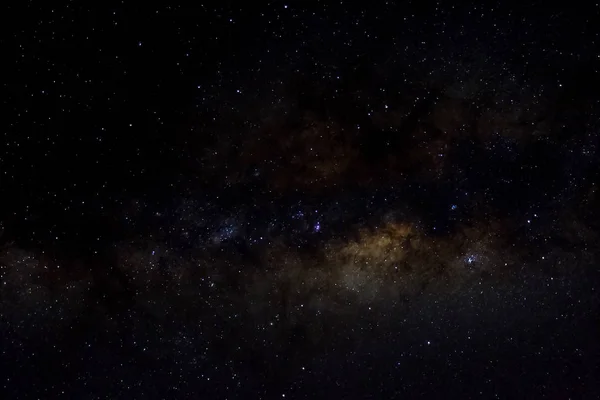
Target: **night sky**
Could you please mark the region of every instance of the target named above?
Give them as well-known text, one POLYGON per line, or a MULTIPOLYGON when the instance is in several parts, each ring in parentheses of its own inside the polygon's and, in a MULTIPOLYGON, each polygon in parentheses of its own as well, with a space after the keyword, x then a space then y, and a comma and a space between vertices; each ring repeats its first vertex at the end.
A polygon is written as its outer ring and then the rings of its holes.
POLYGON ((1 6, 2 47, 0 163, 0 399, 390 399, 395 398, 600 399, 600 4, 586 5, 495 1, 482 5, 443 2, 343 1, 224 1, 184 6, 136 2, 23 1, 1 6))

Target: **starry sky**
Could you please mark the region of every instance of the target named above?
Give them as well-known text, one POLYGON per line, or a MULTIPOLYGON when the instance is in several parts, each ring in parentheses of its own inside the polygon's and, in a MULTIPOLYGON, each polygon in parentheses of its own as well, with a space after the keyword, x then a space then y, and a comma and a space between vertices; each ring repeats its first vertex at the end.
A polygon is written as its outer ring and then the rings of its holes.
POLYGON ((600 192, 600 5, 563 6, 542 2, 487 2, 483 5, 441 2, 272 0, 242 3, 229 1, 155 5, 130 2, 16 2, 2 7, 2 123, 0 152, 0 397, 14 399, 316 399, 469 398, 592 399, 600 397, 600 192))

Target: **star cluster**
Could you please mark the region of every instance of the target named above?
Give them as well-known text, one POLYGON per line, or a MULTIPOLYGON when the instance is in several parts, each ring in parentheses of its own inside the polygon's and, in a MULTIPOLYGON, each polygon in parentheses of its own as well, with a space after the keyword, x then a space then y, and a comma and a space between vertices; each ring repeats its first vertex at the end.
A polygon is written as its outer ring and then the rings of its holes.
POLYGON ((463 398, 595 398, 600 395, 598 298, 600 97, 597 4, 569 11, 545 4, 423 5, 386 1, 370 2, 273 2, 236 7, 232 4, 158 7, 28 4, 9 7, 7 14, 15 25, 7 39, 3 134, 0 149, 0 277, 1 391, 8 398, 435 398, 446 395, 463 398))

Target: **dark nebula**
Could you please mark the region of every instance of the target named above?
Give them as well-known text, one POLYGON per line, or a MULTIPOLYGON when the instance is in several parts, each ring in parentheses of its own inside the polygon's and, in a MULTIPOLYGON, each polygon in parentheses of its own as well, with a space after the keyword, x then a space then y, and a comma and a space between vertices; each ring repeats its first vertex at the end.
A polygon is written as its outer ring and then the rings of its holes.
POLYGON ((4 8, 2 126, 0 150, 0 399, 377 399, 410 398, 595 399, 600 397, 600 190, 600 9, 597 3, 586 6, 493 2, 484 6, 414 2, 288 1, 234 3, 225 1, 191 6, 33 2, 23 2, 4 8))

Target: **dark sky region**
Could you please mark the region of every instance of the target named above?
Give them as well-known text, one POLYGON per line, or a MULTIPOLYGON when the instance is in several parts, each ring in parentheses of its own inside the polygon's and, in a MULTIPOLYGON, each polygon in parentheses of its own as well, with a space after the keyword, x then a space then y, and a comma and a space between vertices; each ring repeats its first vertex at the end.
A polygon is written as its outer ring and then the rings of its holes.
POLYGON ((19 1, 1 5, 2 47, 0 166, 0 398, 7 399, 594 399, 600 398, 600 192, 600 6, 596 3, 506 2, 282 1, 172 3, 19 1))

